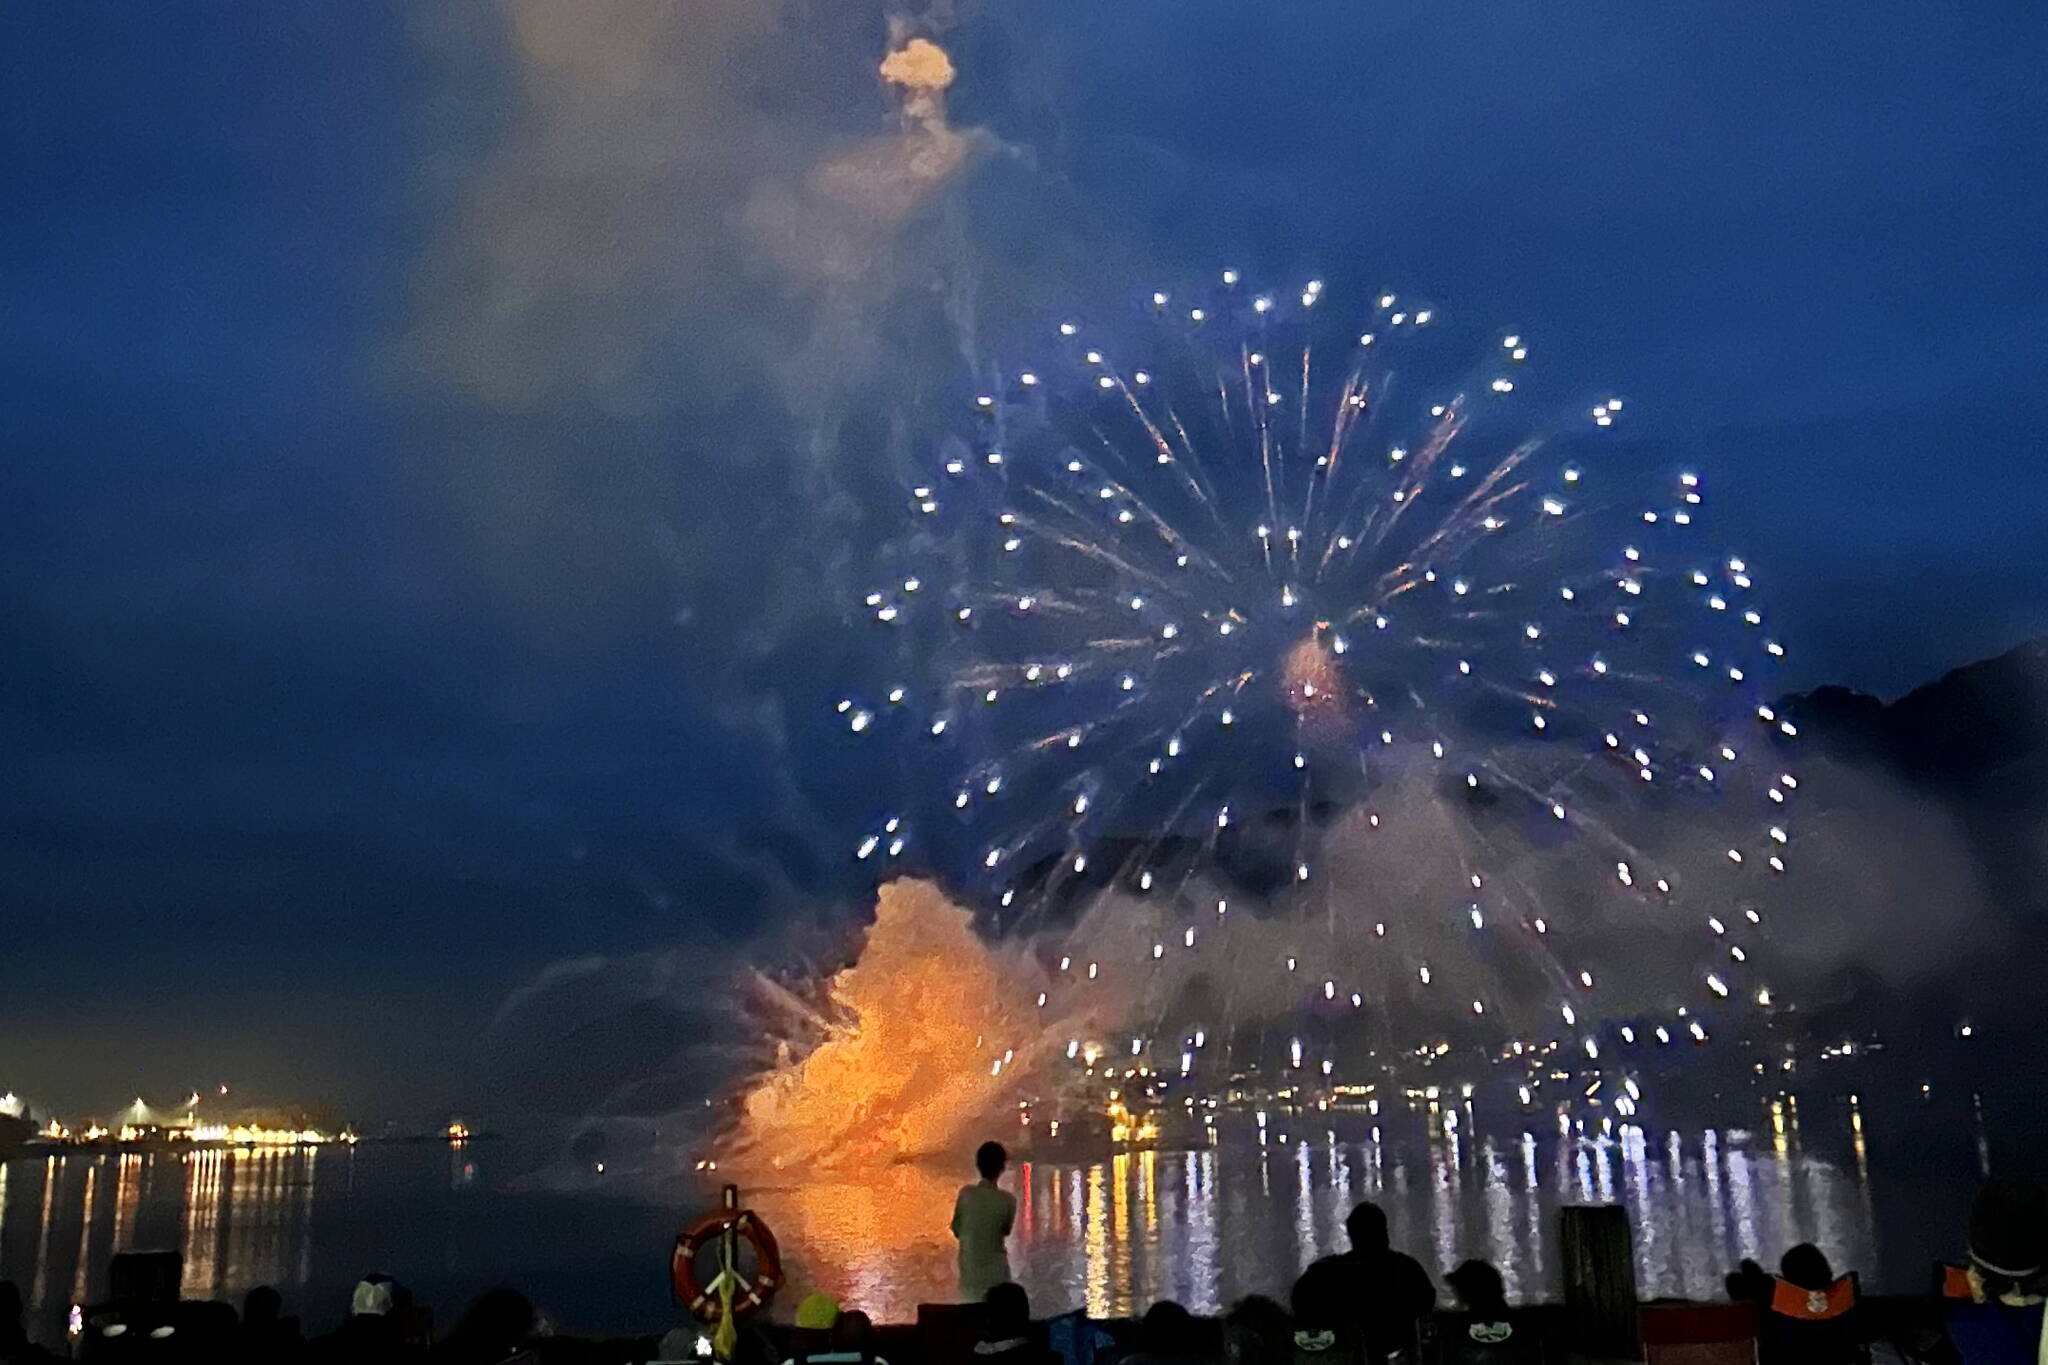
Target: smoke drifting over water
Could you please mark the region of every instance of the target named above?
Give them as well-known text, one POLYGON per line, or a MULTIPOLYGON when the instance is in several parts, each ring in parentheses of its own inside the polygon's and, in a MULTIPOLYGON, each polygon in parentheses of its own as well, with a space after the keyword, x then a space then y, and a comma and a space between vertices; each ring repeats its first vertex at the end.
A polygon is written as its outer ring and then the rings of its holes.
MULTIPOLYGON (((1310 1048, 1347 1069, 1366 1063, 1365 1047, 1406 1048, 1437 1033, 1498 1047, 1504 1038, 1570 1039, 1543 1007, 1545 983, 1521 981, 1523 963, 1484 953, 1462 919, 1417 911, 1434 864, 1458 842, 1433 792, 1415 791, 1406 844, 1394 851, 1358 817, 1333 830, 1329 854, 1341 901, 1307 918, 1241 895, 1226 915, 1213 879, 1189 884, 1187 896, 1217 907, 1197 933, 1160 898, 1103 891, 1065 928, 1046 926, 991 943, 975 930, 970 915, 931 881, 901 880, 884 885, 857 961, 830 978, 825 1018, 799 1034, 817 1041, 807 1050, 787 1048, 747 1093, 737 1141, 722 1152, 743 1168, 855 1168, 944 1156, 959 1158, 980 1139, 1014 1130, 1022 1102, 1057 1104, 1076 1047, 1122 1054, 1131 1065, 1217 1079, 1295 1034, 1317 1039, 1310 1048), (1426 936, 1439 967, 1491 982, 1501 1008, 1459 1025, 1413 974, 1389 964, 1384 925, 1393 919, 1426 936), (1332 994, 1319 1011, 1298 1005, 1311 964, 1371 981, 1361 995, 1332 994)), ((1846 964, 1925 959, 1977 906, 1970 880, 1946 832, 1923 827, 1912 858, 1936 860, 1955 896, 1931 907, 1912 894, 1879 829, 1906 822, 1864 780, 1818 763, 1814 779, 1852 799, 1829 812, 1806 853, 1807 880, 1757 901, 1785 1004, 1802 1005, 1803 983, 1821 984, 1846 964), (1869 931, 1878 924, 1896 931, 1890 949, 1869 931)), ((1654 1018, 1685 998, 1700 964, 1678 930, 1646 906, 1637 919, 1583 945, 1603 984, 1595 1012, 1615 1025, 1654 1018)), ((1562 906, 1585 892, 1564 882, 1553 888, 1562 906)), ((1648 1030, 1618 1036, 1647 1050, 1648 1030)))
MULTIPOLYGON (((562 1078, 574 1077, 586 1090, 568 1101, 577 1152, 625 1175, 638 1151, 646 1177, 662 1184, 705 1155, 755 1180, 785 1169, 860 1171, 895 1163, 962 1158, 979 1140, 1017 1131, 1020 1100, 1055 1115, 1078 1066, 1068 1051, 1075 1044, 1168 1074, 1188 1066, 1204 1085, 1237 1067, 1277 1058, 1294 1036, 1347 1072, 1370 1061, 1362 1050, 1439 1035, 1470 1040, 1560 1036, 1559 1021, 1517 991, 1515 963, 1473 953, 1483 938, 1455 915, 1416 913, 1431 865, 1457 843, 1429 791, 1413 791, 1400 845, 1350 819, 1331 831, 1331 881, 1343 891, 1325 913, 1300 918, 1207 876, 1186 890, 1209 907, 1207 922, 1190 934, 1162 897, 1102 891, 1068 925, 1040 924, 991 942, 937 882, 904 878, 880 887, 871 926, 827 968, 793 966, 777 975, 709 950, 560 964, 506 1002, 504 1050, 560 1113, 562 1078), (1448 1020, 1426 984, 1392 964, 1379 924, 1403 915, 1441 969, 1487 980, 1501 1003, 1483 1019, 1448 1020), (1313 962, 1342 963, 1368 987, 1355 1004, 1346 993, 1301 1007, 1313 962)), ((1859 771, 1816 760, 1806 779, 1819 807, 1802 855, 1803 874, 1761 902, 1768 968, 1785 1004, 1802 1010, 1833 1005, 1840 980, 1874 978, 1890 993, 1935 980, 1985 911, 1965 841, 1930 808, 1859 771)), ((1601 976, 1600 1012, 1616 1022, 1669 1006, 1699 962, 1648 909, 1631 929, 1585 945, 1601 976)), ((1649 1045, 1613 1054, 1625 1068, 1649 1045)))

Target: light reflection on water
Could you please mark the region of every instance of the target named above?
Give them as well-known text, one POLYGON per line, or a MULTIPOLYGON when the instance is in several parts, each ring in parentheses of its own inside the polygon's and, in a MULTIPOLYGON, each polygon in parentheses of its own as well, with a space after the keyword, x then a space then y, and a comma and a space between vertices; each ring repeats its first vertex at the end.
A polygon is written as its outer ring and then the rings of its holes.
MULTIPOLYGON (((1635 1132, 1611 1141, 1538 1141, 1525 1136, 1441 1141, 1416 1151, 1331 1140, 1267 1149, 1221 1147, 1186 1153, 1136 1152, 1089 1165, 1025 1164, 1009 1177, 1020 1198, 1011 1266, 1040 1306, 1084 1306, 1095 1315, 1122 1316, 1168 1296, 1201 1311, 1216 1311, 1247 1292, 1283 1293, 1301 1266, 1344 1245, 1343 1219, 1357 1199, 1373 1199, 1386 1209, 1396 1241, 1440 1272, 1471 1256, 1494 1262, 1515 1299, 1553 1297, 1555 1210, 1566 1204, 1620 1202, 1633 1214, 1640 1291, 1646 1296, 1719 1297, 1724 1274, 1743 1256, 1771 1259, 1792 1243, 1813 1239, 1843 1266, 1878 1266, 1878 1242, 1870 1196, 1858 1169, 1788 1149, 1753 1149, 1709 1132, 1654 1145, 1635 1132)), ((951 1245, 945 1230, 957 1179, 947 1172, 898 1167, 868 1186, 821 1185, 753 1190, 748 1199, 774 1223, 798 1230, 793 1264, 800 1282, 820 1284, 889 1317, 909 1317, 918 1303, 951 1296, 951 1245), (872 1201, 880 1215, 847 1216, 872 1201)))
POLYGON ((31 1322, 61 1321, 71 1304, 96 1300, 106 1292, 107 1263, 114 1252, 175 1247, 183 1258, 182 1293, 193 1298, 238 1293, 259 1283, 303 1284, 311 1273, 313 1164, 314 1151, 72 1154, 0 1163, 0 1276, 22 1285, 31 1322))
MULTIPOLYGON (((1396 1241, 1439 1273, 1469 1256, 1494 1261, 1515 1299, 1554 1296, 1556 1209, 1564 1204, 1617 1200, 1631 1210, 1643 1294, 1717 1297, 1723 1274, 1744 1255, 1769 1261, 1795 1241, 1816 1240, 1839 1266, 1861 1268, 1872 1285, 1918 1290, 1929 1259, 1949 1249, 1976 1176, 1975 1161, 1951 1172, 1909 1146, 1873 1164, 1856 1141, 1834 1157, 1767 1130, 1755 1138, 1709 1130, 1596 1142, 1473 1131, 1434 1141, 1347 1142, 1316 1133, 1313 1141, 1122 1154, 1099 1162, 1022 1164, 1007 1178, 1020 1197, 1012 1267, 1045 1312, 1080 1306, 1101 1317, 1130 1313, 1163 1296, 1211 1312, 1252 1291, 1281 1295, 1306 1261, 1342 1246, 1344 1214, 1361 1198, 1386 1208, 1396 1241)), ((329 1326, 361 1273, 382 1269, 416 1286, 448 1322, 465 1299, 495 1281, 519 1285, 577 1329, 654 1331, 672 1318, 663 1271, 673 1233, 708 1198, 706 1189, 512 1189, 489 1148, 368 1148, 75 1155, 0 1163, 0 1277, 18 1282, 47 1341, 71 1303, 104 1295, 107 1257, 118 1249, 179 1248, 187 1296, 237 1298, 255 1284, 276 1284, 315 1329, 329 1326)), ((821 1286, 887 1320, 912 1317, 917 1303, 951 1297, 955 1257, 947 1226, 959 1176, 950 1170, 899 1165, 860 1181, 747 1188, 746 1197, 779 1233, 798 1293, 821 1286)))

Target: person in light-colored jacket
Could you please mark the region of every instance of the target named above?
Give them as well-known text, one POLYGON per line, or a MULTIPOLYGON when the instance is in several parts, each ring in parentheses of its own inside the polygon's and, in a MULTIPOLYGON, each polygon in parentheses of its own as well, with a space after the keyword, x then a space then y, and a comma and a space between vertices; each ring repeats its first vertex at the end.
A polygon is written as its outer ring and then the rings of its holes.
POLYGON ((1005 1241, 1015 1222, 1016 1198, 997 1183, 1009 1159, 1003 1145, 992 1141, 982 1144, 975 1157, 980 1182, 962 1187, 958 1194, 950 1228, 958 1243, 959 1292, 963 1302, 981 1302, 991 1287, 1011 1281, 1005 1241))

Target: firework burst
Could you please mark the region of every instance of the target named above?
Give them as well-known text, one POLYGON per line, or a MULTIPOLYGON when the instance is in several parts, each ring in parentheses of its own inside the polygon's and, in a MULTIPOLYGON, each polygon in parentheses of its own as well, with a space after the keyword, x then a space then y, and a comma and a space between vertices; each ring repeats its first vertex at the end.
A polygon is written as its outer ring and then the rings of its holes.
POLYGON ((1443 348, 1435 310, 1381 294, 1343 320, 1317 280, 1278 296, 1255 293, 1228 271, 1197 297, 1152 293, 1129 326, 1057 322, 1034 361, 990 379, 961 428, 906 489, 910 528, 887 549, 890 580, 864 597, 894 674, 837 705, 849 730, 898 747, 918 796, 880 819, 855 850, 862 859, 918 858, 1009 927, 1045 933, 1059 982, 1084 991, 1108 972, 1184 983, 1191 960, 1319 1007, 1383 1012, 1429 1033, 1451 1014, 1514 1037, 1546 1030, 1597 1057, 1604 1038, 1704 1038, 1717 1011, 1771 997, 1753 971, 1769 881, 1788 870, 1791 727, 1769 705, 1769 672, 1784 651, 1767 626, 1750 566, 1705 542, 1706 480, 1620 439, 1621 397, 1543 395, 1522 334, 1443 348), (1060 908, 1115 896, 1115 929, 1060 908))

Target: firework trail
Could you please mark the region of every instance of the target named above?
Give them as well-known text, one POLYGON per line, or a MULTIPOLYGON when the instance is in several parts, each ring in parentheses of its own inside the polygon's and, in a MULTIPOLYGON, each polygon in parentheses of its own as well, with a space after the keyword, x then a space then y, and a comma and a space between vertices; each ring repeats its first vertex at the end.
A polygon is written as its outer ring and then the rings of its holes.
POLYGON ((1221 979, 1229 1010, 1290 1006, 1375 1013, 1408 1042, 1457 1027, 1577 1048, 1704 1039, 1718 1014, 1773 1003, 1755 968, 1769 883, 1788 869, 1791 726, 1769 706, 1769 672, 1784 650, 1767 628, 1750 566, 1705 543, 1706 480, 1616 441, 1622 398, 1531 400, 1525 337, 1441 348, 1435 312, 1385 293, 1344 319, 1317 280, 1277 297, 1252 292, 1232 270, 1196 296, 1151 293, 1131 326, 1058 322, 1031 363, 988 378, 968 423, 906 487, 909 529, 886 550, 889 579, 863 602, 894 672, 836 704, 850 731, 894 748, 917 794, 860 840, 862 860, 917 860, 1010 932, 1037 935, 1058 992, 1088 992, 1113 975, 1162 1022, 1177 998, 1179 1038, 1132 1040, 1134 1054, 1162 1046, 1189 1068, 1203 1034, 1185 1025, 1190 977, 1221 979))

